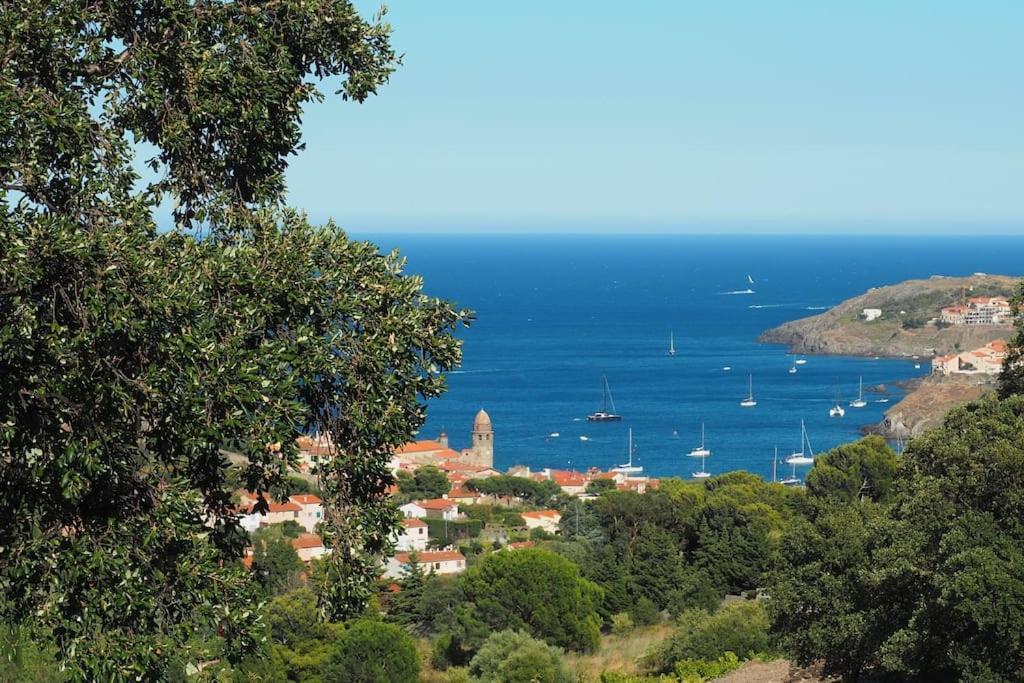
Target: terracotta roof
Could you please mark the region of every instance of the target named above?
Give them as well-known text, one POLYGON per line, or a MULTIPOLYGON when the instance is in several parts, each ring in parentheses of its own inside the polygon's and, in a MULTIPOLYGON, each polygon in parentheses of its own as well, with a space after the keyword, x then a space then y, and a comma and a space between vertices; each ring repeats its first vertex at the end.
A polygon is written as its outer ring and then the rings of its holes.
POLYGON ((396 454, 403 454, 426 453, 436 451, 448 451, 452 450, 435 440, 423 440, 414 442, 407 443, 399 447, 395 451, 396 454))
POLYGON ((591 475, 591 479, 605 480, 608 479, 615 479, 617 475, 612 472, 598 472, 591 475))
POLYGON ((996 352, 1002 353, 1007 351, 1007 343, 1003 340, 995 340, 986 345, 996 352))
MULTIPOLYGON (((302 508, 294 502, 277 502, 268 496, 264 496, 268 506, 267 513, 288 512, 299 512, 302 508)), ((247 492, 243 496, 243 508, 247 514, 255 513, 255 507, 257 500, 255 496, 247 492)))
POLYGON ((512 550, 525 549, 533 547, 535 545, 533 541, 520 541, 518 542, 513 542, 508 544, 507 548, 512 550))
POLYGON ((551 477, 554 482, 561 487, 564 486, 583 486, 588 482, 582 473, 558 470, 551 471, 551 477))
POLYGON ((427 527, 428 525, 420 519, 414 518, 403 518, 401 521, 402 526, 409 528, 422 527, 427 527))
POLYGON ((245 568, 250 569, 252 568, 253 560, 254 555, 248 554, 242 558, 242 562, 245 568))
POLYGON ((291 496, 289 500, 300 505, 322 504, 322 500, 314 494, 310 494, 298 494, 291 496))
MULTIPOLYGON (((417 553, 417 562, 424 563, 465 560, 465 558, 459 551, 443 551, 422 551, 417 553)), ((395 560, 402 564, 407 564, 410 560, 410 553, 398 553, 394 556, 395 560)))
POLYGON ((292 544, 295 549, 306 549, 323 547, 322 539, 318 535, 305 533, 292 540, 292 544))
POLYGON ((458 499, 463 498, 476 499, 477 494, 460 487, 455 487, 450 490, 448 494, 448 499, 458 499))
POLYGON ((446 499, 430 499, 432 500, 416 501, 416 504, 426 510, 446 510, 457 506, 456 502, 446 499))
POLYGON ((526 512, 521 512, 520 516, 524 518, 535 519, 550 519, 556 517, 560 518, 561 516, 557 510, 542 510, 544 511, 526 512))

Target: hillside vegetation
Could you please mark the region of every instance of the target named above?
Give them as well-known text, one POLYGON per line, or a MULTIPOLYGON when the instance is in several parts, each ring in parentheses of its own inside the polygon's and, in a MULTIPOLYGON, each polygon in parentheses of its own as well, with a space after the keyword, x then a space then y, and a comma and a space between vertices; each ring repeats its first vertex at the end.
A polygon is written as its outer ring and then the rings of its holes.
POLYGON ((992 340, 1009 338, 1013 328, 1009 325, 977 326, 946 326, 931 324, 942 308, 960 302, 963 296, 1012 295, 1021 278, 999 275, 977 274, 965 277, 934 276, 924 280, 909 280, 898 284, 871 289, 864 294, 847 300, 821 314, 786 323, 762 333, 759 342, 787 344, 796 353, 883 356, 928 356, 979 347, 992 340), (883 316, 869 323, 861 315, 865 308, 881 309, 883 316))

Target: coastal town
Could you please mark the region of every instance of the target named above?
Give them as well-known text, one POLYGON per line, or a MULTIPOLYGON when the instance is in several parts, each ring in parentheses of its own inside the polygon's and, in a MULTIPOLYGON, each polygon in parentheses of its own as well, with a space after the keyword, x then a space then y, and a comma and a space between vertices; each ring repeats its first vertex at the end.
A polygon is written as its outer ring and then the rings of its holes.
MULTIPOLYGON (((472 422, 469 448, 453 449, 444 431, 435 439, 413 441, 395 449, 388 467, 398 483, 389 487, 388 494, 395 498, 402 517, 394 539, 394 554, 382 561, 381 578, 394 580, 402 578, 415 562, 427 572, 442 575, 459 574, 467 568, 467 558, 456 541, 486 541, 491 548, 511 551, 532 547, 535 540, 557 537, 563 513, 538 504, 528 493, 534 485, 541 485, 553 497, 582 500, 594 499, 601 491, 612 489, 642 494, 657 488, 660 480, 642 474, 637 468, 614 468, 608 472, 594 467, 583 471, 544 468, 538 471, 519 464, 502 473, 494 467, 494 429, 489 415, 481 408, 472 422), (404 500, 401 482, 429 469, 444 478, 437 497, 404 500), (479 512, 494 508, 505 510, 498 523, 481 524, 479 512), (488 486, 501 481, 503 486, 488 486)), ((284 500, 267 499, 261 511, 256 495, 242 489, 236 493, 241 526, 252 535, 276 525, 298 526, 290 545, 306 565, 330 552, 316 532, 325 514, 322 500, 312 492, 297 493, 284 500)), ((315 477, 318 464, 331 457, 334 448, 326 434, 315 437, 298 437, 300 471, 315 477)), ((249 547, 243 563, 252 568, 255 548, 249 547)))

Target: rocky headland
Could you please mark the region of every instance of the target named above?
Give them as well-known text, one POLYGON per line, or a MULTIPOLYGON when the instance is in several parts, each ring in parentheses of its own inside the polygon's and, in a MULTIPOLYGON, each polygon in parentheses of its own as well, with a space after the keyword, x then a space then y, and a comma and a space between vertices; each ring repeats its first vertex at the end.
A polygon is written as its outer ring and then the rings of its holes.
MULTIPOLYGON (((965 296, 1012 296, 1021 281, 1020 277, 976 274, 965 277, 947 277, 939 276, 871 289, 864 294, 850 299, 821 314, 789 322, 762 333, 759 342, 786 344, 793 353, 893 357, 919 357, 922 364, 929 363, 935 355, 956 353, 980 347, 996 339, 1010 339, 1014 333, 1012 325, 947 326, 937 322, 941 309, 961 302, 965 296), (865 319, 864 309, 881 310, 881 316, 871 321, 865 319)), ((864 429, 891 438, 911 438, 940 423, 950 409, 977 399, 995 390, 995 377, 987 375, 934 375, 909 382, 903 399, 888 409, 882 422, 864 429)))

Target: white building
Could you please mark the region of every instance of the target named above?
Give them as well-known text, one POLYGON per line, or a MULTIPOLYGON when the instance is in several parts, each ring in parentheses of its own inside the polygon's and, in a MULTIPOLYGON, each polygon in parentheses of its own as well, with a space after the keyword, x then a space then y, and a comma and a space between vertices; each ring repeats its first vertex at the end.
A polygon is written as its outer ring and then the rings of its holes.
POLYGON ((552 534, 558 533, 561 519, 561 514, 556 510, 545 510, 534 512, 524 512, 519 514, 523 519, 525 524, 528 529, 540 528, 552 534))
POLYGON ((882 310, 875 308, 865 308, 862 312, 862 316, 866 322, 870 322, 874 320, 879 319, 882 315, 882 310))
POLYGON ((311 533, 315 531, 317 526, 323 519, 324 510, 322 500, 314 494, 298 494, 290 497, 288 501, 299 506, 300 510, 296 521, 306 529, 306 531, 311 533))
MULTIPOLYGON (((426 573, 434 573, 440 575, 449 575, 461 573, 466 570, 466 561, 464 556, 456 550, 441 550, 439 551, 427 551, 416 553, 416 560, 426 573)), ((388 560, 383 576, 390 578, 401 578, 406 572, 410 564, 410 553, 400 552, 388 560)))
POLYGON ((410 502, 398 507, 405 518, 421 518, 442 519, 453 521, 459 518, 459 509, 457 503, 446 498, 410 502))
POLYGON ((414 518, 406 518, 401 521, 396 538, 395 549, 401 551, 425 551, 429 540, 427 524, 420 519, 414 518))
POLYGON ((309 562, 314 559, 321 557, 330 551, 324 546, 321 538, 315 534, 305 533, 292 540, 292 545, 300 559, 304 562, 309 562))

